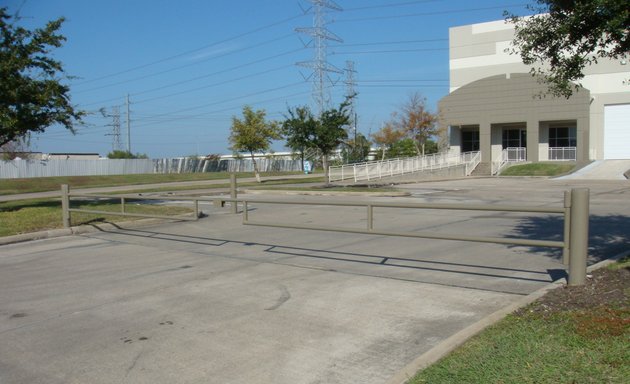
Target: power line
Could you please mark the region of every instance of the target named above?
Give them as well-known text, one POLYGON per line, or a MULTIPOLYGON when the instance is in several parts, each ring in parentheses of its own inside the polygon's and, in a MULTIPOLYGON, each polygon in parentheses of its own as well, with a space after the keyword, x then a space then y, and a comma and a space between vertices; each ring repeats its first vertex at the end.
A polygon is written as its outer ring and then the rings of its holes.
POLYGON ((417 0, 413 1, 409 1, 396 3, 392 3, 377 5, 365 6, 361 7, 347 8, 345 10, 350 12, 354 11, 358 11, 370 9, 387 8, 420 4, 432 2, 440 2, 445 0, 417 0))
MULTIPOLYGON (((136 96, 145 94, 168 88, 174 87, 191 82, 225 73, 257 64, 284 56, 299 52, 306 48, 302 47, 300 48, 284 52, 246 63, 234 66, 218 71, 184 80, 157 87, 143 91, 130 94, 136 96)), ((113 100, 109 99, 107 100, 85 104, 85 106, 94 105, 113 100)))
POLYGON ((140 100, 135 102, 135 104, 138 104, 179 95, 188 93, 200 90, 214 87, 227 84, 246 79, 263 75, 273 72, 292 67, 292 65, 287 65, 278 67, 248 75, 243 76, 203 86, 185 90, 178 92, 146 99, 140 100))
POLYGON ((499 6, 461 9, 438 11, 411 13, 395 15, 385 16, 377 16, 360 18, 350 19, 346 19, 336 20, 336 23, 342 23, 362 21, 380 20, 389 19, 402 18, 424 16, 430 16, 443 14, 462 13, 478 11, 490 10, 497 9, 503 9, 509 7, 525 6, 528 4, 511 4, 499 6))
MULTIPOLYGON (((230 99, 226 99, 219 101, 205 104, 193 107, 186 108, 178 110, 173 112, 154 115, 154 117, 165 116, 177 113, 184 112, 207 107, 241 99, 261 94, 272 92, 279 90, 288 88, 303 84, 303 82, 296 82, 298 83, 293 83, 286 85, 273 88, 257 92, 252 93, 242 96, 235 97, 230 99)), ((137 126, 142 126, 141 124, 137 126)))
POLYGON ((93 91, 118 85, 124 84, 157 76, 202 63, 245 51, 254 48, 256 48, 294 35, 292 34, 288 34, 279 38, 273 39, 259 44, 246 47, 202 60, 168 69, 158 72, 120 81, 99 86, 87 89, 81 90, 74 92, 79 94, 93 91))
POLYGON ((333 51, 330 55, 342 55, 365 54, 369 54, 392 53, 405 53, 412 52, 435 51, 448 51, 448 48, 421 48, 417 49, 409 49, 387 50, 383 50, 361 51, 351 51, 345 52, 333 51))
POLYGON ((448 38, 434 38, 432 39, 408 40, 389 41, 383 42, 362 43, 358 43, 338 45, 331 46, 331 48, 357 46, 385 45, 406 44, 420 43, 433 42, 439 42, 448 41, 448 38))
MULTIPOLYGON (((295 93, 273 98, 258 101, 249 103, 247 103, 251 106, 253 106, 274 101, 283 100, 294 97, 306 95, 310 93, 310 91, 304 91, 295 93)), ((192 117, 196 118, 207 115, 212 114, 221 113, 234 110, 238 110, 242 108, 242 104, 237 106, 233 106, 211 111, 203 112, 195 115, 191 115, 186 118, 192 117)), ((161 122, 167 122, 176 120, 181 117, 167 117, 161 122)), ((145 126, 151 125, 149 123, 142 125, 145 126)), ((159 116, 158 114, 154 116, 159 116)))
POLYGON ((137 66, 128 69, 102 76, 75 84, 76 85, 81 85, 112 77, 119 76, 119 75, 141 69, 187 55, 221 44, 249 35, 256 33, 304 16, 304 14, 298 14, 266 25, 222 40, 217 41, 201 47, 188 51, 167 57, 151 62, 137 66))

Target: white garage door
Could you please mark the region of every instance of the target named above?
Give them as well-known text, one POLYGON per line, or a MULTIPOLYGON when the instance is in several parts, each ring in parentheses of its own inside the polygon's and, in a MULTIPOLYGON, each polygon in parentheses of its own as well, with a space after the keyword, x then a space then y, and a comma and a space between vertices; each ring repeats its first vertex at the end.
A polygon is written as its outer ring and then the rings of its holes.
POLYGON ((619 105, 608 105, 604 107, 604 159, 630 159, 630 104, 623 104, 619 105))

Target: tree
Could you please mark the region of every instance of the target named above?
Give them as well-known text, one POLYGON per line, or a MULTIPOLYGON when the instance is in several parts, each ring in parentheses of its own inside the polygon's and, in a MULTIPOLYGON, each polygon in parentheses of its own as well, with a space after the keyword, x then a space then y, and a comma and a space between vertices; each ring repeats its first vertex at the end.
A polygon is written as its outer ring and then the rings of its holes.
POLYGON ((59 123, 74 134, 76 125, 81 123, 85 112, 77 110, 70 104, 69 87, 60 82, 65 75, 62 63, 51 58, 51 49, 61 47, 66 38, 57 33, 63 22, 63 18, 48 22, 45 27, 31 31, 15 25, 15 18, 7 13, 7 7, 2 7, 0 13, 0 146, 24 137, 31 132, 43 132, 47 127, 59 123))
POLYGON ((526 65, 539 65, 532 68, 530 72, 539 77, 549 85, 549 93, 555 96, 562 96, 569 98, 578 88, 586 67, 597 63, 599 59, 626 59, 630 50, 630 4, 628 0, 536 0, 536 5, 529 5, 529 9, 537 13, 530 17, 520 17, 505 13, 507 20, 515 25, 514 49, 510 52, 519 54, 526 65))
POLYGON ((289 108, 289 114, 283 125, 283 131, 287 140, 287 146, 294 150, 300 150, 303 154, 306 149, 314 149, 318 151, 321 158, 326 180, 328 180, 328 161, 330 156, 348 137, 345 127, 350 123, 350 112, 349 108, 352 97, 347 97, 345 101, 337 108, 328 109, 323 111, 321 115, 317 118, 313 115, 309 107, 305 106, 292 109, 289 108))
POLYGON ((362 133, 358 133, 355 138, 348 140, 345 144, 343 148, 343 156, 347 161, 347 163, 356 163, 366 161, 368 157, 371 147, 371 143, 362 133))
POLYGON ((402 131, 395 128, 391 122, 388 122, 378 131, 371 135, 374 142, 376 144, 380 147, 381 155, 381 160, 384 160, 386 156, 386 153, 389 153, 394 145, 404 137, 405 133, 402 131))
POLYGON ((325 173, 325 179, 328 180, 329 173, 328 164, 329 157, 339 145, 343 143, 347 138, 347 132, 345 128, 349 123, 351 118, 349 109, 351 100, 350 96, 336 108, 324 110, 319 118, 313 135, 311 141, 313 147, 318 149, 321 155, 322 163, 325 173))
POLYGON ((315 133, 318 122, 313 115, 308 107, 297 107, 293 109, 289 108, 288 111, 288 115, 285 115, 285 120, 282 124, 282 133, 286 140, 286 146, 292 150, 299 153, 303 171, 305 156, 307 149, 312 148, 312 138, 315 133))
POLYGON ((266 114, 265 110, 261 110, 253 111, 250 106, 244 106, 242 111, 243 119, 240 119, 235 116, 232 117, 232 122, 231 133, 229 139, 231 145, 230 149, 237 152, 246 152, 250 154, 253 164, 257 182, 261 182, 260 175, 254 153, 265 152, 270 149, 272 141, 282 138, 278 124, 273 121, 268 122, 265 118, 266 114))
POLYGON ((142 154, 138 153, 134 154, 128 151, 120 150, 113 150, 112 152, 108 153, 107 157, 110 159, 148 159, 148 156, 146 154, 142 154))
POLYGON ((425 156, 425 146, 428 140, 432 137, 438 135, 440 131, 437 125, 438 118, 436 114, 431 113, 426 106, 426 99, 416 92, 410 95, 408 100, 401 108, 400 113, 394 115, 393 126, 406 133, 407 136, 414 139, 418 155, 425 156))

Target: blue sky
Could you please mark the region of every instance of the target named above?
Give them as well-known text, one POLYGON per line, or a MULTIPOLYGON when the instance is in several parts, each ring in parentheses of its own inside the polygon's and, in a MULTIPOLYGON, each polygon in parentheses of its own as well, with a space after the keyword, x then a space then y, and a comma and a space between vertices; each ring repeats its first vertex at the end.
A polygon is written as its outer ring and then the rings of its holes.
MULTIPOLYGON (((296 28, 313 26, 313 15, 303 11, 310 7, 309 1, 273 0, 1 0, 13 12, 20 8, 21 25, 31 28, 42 26, 49 20, 63 16, 67 19, 61 30, 68 42, 53 55, 63 62, 67 73, 78 78, 70 80, 72 103, 91 113, 75 136, 58 126, 32 138, 32 150, 44 152, 96 152, 103 156, 112 150, 112 118, 97 113, 102 107, 111 115, 112 107, 119 106, 123 148, 127 148, 125 97, 130 94, 131 150, 154 158, 230 152, 228 139, 232 116, 239 116, 244 104, 266 110, 269 118, 281 120, 288 106, 308 105, 316 109, 312 97, 309 69, 294 64, 313 59, 314 49, 306 46, 310 38, 295 32, 296 28)), ((503 10, 526 15, 525 5, 531 0, 335 0, 344 10, 327 13, 329 30, 343 39, 343 43, 328 42, 328 62, 343 70, 348 60, 354 63, 357 98, 358 130, 366 135, 377 130, 413 92, 422 93, 432 110, 436 109, 437 101, 448 93, 448 27, 502 19, 503 10)), ((331 97, 333 104, 338 104, 347 90, 343 76, 332 74, 331 97)), ((277 152, 284 149, 280 141, 273 147, 277 152)))

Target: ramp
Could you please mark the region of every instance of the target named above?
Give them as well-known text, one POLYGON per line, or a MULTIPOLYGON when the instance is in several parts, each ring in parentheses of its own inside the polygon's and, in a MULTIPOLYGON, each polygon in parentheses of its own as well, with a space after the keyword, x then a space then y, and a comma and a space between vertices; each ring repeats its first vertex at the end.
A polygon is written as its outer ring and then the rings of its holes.
POLYGON ((556 178, 559 180, 564 180, 568 179, 577 180, 625 180, 628 178, 624 175, 630 171, 630 160, 602 160, 594 162, 572 174, 556 178))

